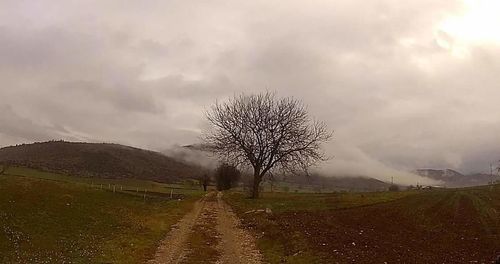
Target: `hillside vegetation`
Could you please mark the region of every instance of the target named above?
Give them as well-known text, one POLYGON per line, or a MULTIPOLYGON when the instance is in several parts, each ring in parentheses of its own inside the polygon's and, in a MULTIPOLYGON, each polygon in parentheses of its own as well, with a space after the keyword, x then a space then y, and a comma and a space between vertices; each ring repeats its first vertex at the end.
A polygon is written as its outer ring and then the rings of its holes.
POLYGON ((174 182, 182 179, 198 177, 199 168, 175 160, 160 153, 116 144, 81 143, 57 141, 19 145, 0 149, 0 163, 8 163, 13 165, 32 168, 52 172, 76 176, 100 178, 153 180, 163 182, 174 182))
MULTIPOLYGON (((171 199, 160 197, 160 185, 157 192, 148 192, 145 200, 142 193, 109 190, 106 185, 103 189, 83 183, 77 177, 73 183, 70 176, 59 175, 18 168, 7 171, 26 176, 0 175, 0 263, 142 263, 153 256, 159 242, 170 229, 171 225, 177 222, 192 207, 192 203, 199 198, 201 193, 190 190, 182 195, 183 199, 171 199)), ((125 182, 134 189, 145 186, 151 188, 148 182, 125 182)), ((113 185, 124 183, 120 180, 114 180, 113 185)), ((165 194, 171 190, 165 188, 165 194)), ((179 195, 180 189, 174 191, 179 195)))

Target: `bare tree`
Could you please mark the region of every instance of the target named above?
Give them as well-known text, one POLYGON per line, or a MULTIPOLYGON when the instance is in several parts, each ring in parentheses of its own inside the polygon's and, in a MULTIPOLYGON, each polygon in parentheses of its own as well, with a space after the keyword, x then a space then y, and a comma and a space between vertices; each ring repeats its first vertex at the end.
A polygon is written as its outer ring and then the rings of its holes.
POLYGON ((207 190, 207 188, 210 183, 210 174, 209 176, 208 172, 204 172, 199 178, 200 185, 202 186, 204 191, 206 192, 207 190))
POLYGON ((308 167, 326 159, 320 148, 321 143, 328 141, 331 137, 331 133, 327 129, 324 123, 311 120, 304 105, 299 101, 293 98, 277 98, 271 92, 261 94, 236 96, 224 103, 216 102, 206 114, 207 119, 211 125, 204 133, 203 138, 209 149, 227 163, 237 165, 250 165, 253 169, 253 175, 252 198, 258 198, 260 184, 263 178, 270 170, 279 168, 287 172, 307 171, 308 167))

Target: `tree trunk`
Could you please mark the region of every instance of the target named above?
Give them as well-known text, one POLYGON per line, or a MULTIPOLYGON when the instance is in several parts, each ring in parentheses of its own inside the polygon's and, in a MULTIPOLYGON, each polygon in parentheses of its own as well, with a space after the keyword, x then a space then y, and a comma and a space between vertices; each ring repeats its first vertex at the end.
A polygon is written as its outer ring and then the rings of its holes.
POLYGON ((255 199, 259 198, 259 189, 262 178, 260 174, 260 171, 256 169, 254 169, 253 186, 251 198, 255 199))

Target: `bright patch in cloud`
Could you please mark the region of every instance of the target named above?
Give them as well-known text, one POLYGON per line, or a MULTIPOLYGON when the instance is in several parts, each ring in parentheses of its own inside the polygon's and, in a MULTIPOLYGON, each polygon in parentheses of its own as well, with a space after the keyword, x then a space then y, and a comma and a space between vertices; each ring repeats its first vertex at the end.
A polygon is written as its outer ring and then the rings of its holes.
POLYGON ((456 41, 466 44, 495 43, 500 43, 500 0, 465 0, 464 5, 465 8, 463 13, 459 15, 449 17, 443 21, 439 28, 444 32, 448 34, 456 41))

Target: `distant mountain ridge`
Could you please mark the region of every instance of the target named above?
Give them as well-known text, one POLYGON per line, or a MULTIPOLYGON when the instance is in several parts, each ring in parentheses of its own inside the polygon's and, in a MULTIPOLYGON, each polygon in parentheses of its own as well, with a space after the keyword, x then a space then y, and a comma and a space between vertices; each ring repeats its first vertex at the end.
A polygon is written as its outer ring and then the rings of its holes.
POLYGON ((291 175, 287 177, 286 181, 288 182, 300 184, 308 184, 324 188, 328 188, 340 190, 361 191, 384 191, 389 188, 390 184, 374 178, 359 176, 343 176, 345 177, 334 175, 330 176, 317 174, 313 174, 307 177, 299 175, 291 175))
POLYGON ((441 180, 448 179, 455 177, 463 177, 464 175, 459 172, 456 171, 451 169, 419 169, 415 170, 416 174, 421 176, 426 177, 437 180, 441 180))
POLYGON ((465 175, 457 171, 450 169, 418 169, 414 171, 414 173, 421 176, 441 181, 444 183, 444 186, 451 187, 462 187, 482 185, 488 184, 492 180, 498 180, 499 176, 487 174, 481 173, 477 173, 465 175))
MULTIPOLYGON (((368 191, 374 191, 387 190, 390 184, 370 177, 358 176, 351 176, 327 175, 315 173, 309 176, 290 174, 280 181, 296 184, 314 186, 320 188, 327 188, 339 190, 368 191)), ((176 157, 183 161, 190 163, 194 160, 197 162, 202 162, 209 167, 215 168, 217 162, 212 159, 208 162, 207 162, 210 146, 203 144, 192 144, 190 145, 186 145, 179 147, 177 152, 170 151, 171 157, 176 157)))
MULTIPOLYGON (((45 142, 19 145, 0 148, 0 163, 8 163, 15 166, 19 166, 76 176, 94 178, 110 178, 119 179, 126 178, 157 181, 162 182, 173 182, 189 178, 198 178, 200 174, 214 169, 218 162, 214 159, 206 158, 206 146, 200 144, 184 146, 162 153, 116 144, 104 143, 90 143, 58 141, 45 142)), ((295 183, 349 190, 382 190, 387 188, 388 184, 372 178, 360 177, 328 177, 317 175, 310 177, 290 175, 287 180, 295 183)))
POLYGON ((56 141, 26 144, 0 148, 0 163, 8 163, 12 165, 22 166, 52 172, 84 177, 109 178, 127 178, 158 181, 163 182, 172 182, 187 178, 196 178, 199 173, 199 167, 181 162, 157 152, 122 145, 105 143, 88 143, 56 141))

